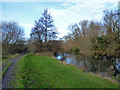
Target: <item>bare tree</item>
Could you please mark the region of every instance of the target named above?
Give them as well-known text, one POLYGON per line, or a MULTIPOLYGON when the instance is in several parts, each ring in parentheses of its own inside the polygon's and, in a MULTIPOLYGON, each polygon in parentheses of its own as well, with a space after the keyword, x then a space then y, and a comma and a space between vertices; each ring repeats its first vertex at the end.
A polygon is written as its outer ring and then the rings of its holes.
POLYGON ((87 28, 88 24, 88 21, 86 20, 84 20, 79 23, 80 24, 83 36, 84 38, 86 35, 87 28))
POLYGON ((8 54, 13 53, 13 50, 14 52, 16 47, 17 49, 17 45, 22 41, 24 41, 24 32, 22 28, 15 22, 7 22, 3 21, 1 24, 2 32, 2 40, 3 54, 8 54))
POLYGON ((118 25, 119 27, 118 23, 119 25, 118 19, 119 21, 118 16, 118 11, 114 10, 116 11, 109 10, 111 11, 105 10, 104 13, 104 26, 106 29, 106 34, 111 37, 112 36, 116 34, 114 33, 118 33, 119 30, 118 25))

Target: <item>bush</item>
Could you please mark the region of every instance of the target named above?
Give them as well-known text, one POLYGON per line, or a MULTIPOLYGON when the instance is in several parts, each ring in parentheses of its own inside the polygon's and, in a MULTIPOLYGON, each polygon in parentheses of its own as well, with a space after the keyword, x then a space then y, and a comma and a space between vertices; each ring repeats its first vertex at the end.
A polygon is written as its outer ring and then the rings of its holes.
POLYGON ((3 54, 2 59, 8 59, 10 57, 8 55, 4 55, 3 54))
POLYGON ((75 55, 76 54, 79 54, 79 50, 80 52, 79 48, 76 47, 74 50, 75 55))

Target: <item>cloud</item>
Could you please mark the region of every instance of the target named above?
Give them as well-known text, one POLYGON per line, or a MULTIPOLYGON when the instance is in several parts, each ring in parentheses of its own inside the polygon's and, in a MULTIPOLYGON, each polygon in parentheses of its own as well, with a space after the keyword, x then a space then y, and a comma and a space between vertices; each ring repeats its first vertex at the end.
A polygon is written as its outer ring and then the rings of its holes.
POLYGON ((67 33, 71 31, 67 30, 66 29, 61 27, 61 28, 56 29, 59 31, 58 37, 61 38, 66 35, 69 34, 67 33))
POLYGON ((30 36, 31 28, 35 26, 31 24, 21 23, 19 23, 20 26, 24 28, 22 29, 25 29, 25 37, 29 38, 30 36), (29 30, 29 31, 28 32, 28 30, 29 30))
POLYGON ((117 5, 118 1, 116 0, 100 0, 102 1, 94 0, 88 0, 82 1, 84 0, 79 0, 79 3, 78 0, 77 1, 71 2, 65 1, 67 2, 62 3, 61 6, 62 8, 61 9, 51 8, 48 10, 50 11, 52 15, 56 25, 59 29, 58 31, 62 32, 61 33, 60 37, 61 35, 62 37, 64 33, 65 35, 68 31, 67 29, 68 25, 73 24, 73 23, 81 21, 86 19, 88 20, 101 21, 102 19, 103 14, 103 10, 110 9, 116 9, 117 7, 117 5), (62 29, 59 28, 63 27, 62 28, 62 29), (60 31, 61 30, 63 31, 60 31))
POLYGON ((20 22, 20 26, 27 28, 31 28, 35 26, 31 24, 21 23, 20 22))
POLYGON ((0 0, 3 2, 62 2, 66 0, 64 0, 0 0))
POLYGON ((113 2, 117 1, 118 3, 118 0, 0 0, 3 2, 104 2, 102 3, 107 2, 113 2))
MULTIPOLYGON (((69 30, 67 30, 68 26, 68 25, 73 24, 77 22, 77 23, 81 21, 86 19, 88 20, 101 21, 102 19, 103 14, 103 10, 110 9, 115 9, 119 7, 117 7, 118 5, 118 0, 83 0, 85 1, 81 0, 51 0, 47 1, 49 0, 44 0, 44 2, 63 2, 58 6, 53 5, 56 7, 51 8, 50 9, 48 5, 48 7, 49 11, 53 17, 54 22, 56 27, 60 33, 59 37, 60 36, 61 37, 67 34, 68 31, 69 33, 69 30)), ((20 25, 25 28, 25 32, 28 37, 29 35, 28 30, 31 30, 32 25, 33 26, 31 22, 29 22, 29 18, 27 19, 26 20, 27 23, 23 22, 25 23, 20 22, 20 25)), ((25 4, 27 5, 25 6, 32 7, 31 11, 34 13, 34 11, 41 11, 39 10, 45 6, 38 3, 39 4, 32 4, 34 5, 27 3, 29 4, 25 4)), ((33 2, 43 2, 43 0, 37 0, 35 1, 33 2)), ((25 2, 32 2, 34 1, 32 0, 26 0, 25 2)), ((13 1, 16 2, 16 0, 9 0, 9 1, 13 1)), ((23 0, 17 0, 18 1, 24 2, 23 0)), ((24 17, 24 15, 21 15, 21 17, 24 17)), ((33 14, 33 16, 36 15, 38 14, 33 14)), ((22 18, 17 18, 17 20, 20 19, 22 18)), ((5 2, 5 0, 3 0, 1 1, 5 2)), ((18 17, 20 15, 19 13, 18 17)), ((7 2, 8 0, 6 0, 7 2)), ((16 15, 15 13, 14 15, 16 15)), ((29 16, 31 16, 30 14, 29 16)), ((28 9, 29 11, 29 8, 28 9)))

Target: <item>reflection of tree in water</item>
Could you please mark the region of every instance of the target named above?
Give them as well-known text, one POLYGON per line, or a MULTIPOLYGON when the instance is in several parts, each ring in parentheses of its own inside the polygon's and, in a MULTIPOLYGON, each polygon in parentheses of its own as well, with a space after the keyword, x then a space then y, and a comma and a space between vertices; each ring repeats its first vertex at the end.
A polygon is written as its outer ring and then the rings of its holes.
POLYGON ((101 60, 97 60, 93 59, 92 61, 89 57, 90 68, 92 72, 97 73, 102 72, 106 72, 106 71, 109 65, 110 67, 111 63, 107 61, 101 60))
POLYGON ((106 72, 107 68, 111 65, 113 64, 107 60, 97 60, 90 57, 82 56, 83 55, 78 55, 77 57, 76 55, 77 65, 78 66, 79 66, 83 67, 86 72, 94 72, 95 73, 106 72))
POLYGON ((91 57, 87 57, 83 55, 71 55, 71 57, 68 57, 66 56, 65 62, 69 63, 67 64, 72 64, 77 66, 78 67, 82 69, 86 72, 92 72, 97 74, 98 73, 102 75, 103 75, 107 76, 105 75, 109 76, 115 74, 111 72, 113 72, 113 70, 111 71, 108 71, 109 67, 112 66, 113 66, 114 69, 115 65, 115 63, 114 63, 112 59, 112 61, 106 58, 100 59, 95 59, 91 57), (113 74, 110 74, 108 73, 110 72, 113 74))

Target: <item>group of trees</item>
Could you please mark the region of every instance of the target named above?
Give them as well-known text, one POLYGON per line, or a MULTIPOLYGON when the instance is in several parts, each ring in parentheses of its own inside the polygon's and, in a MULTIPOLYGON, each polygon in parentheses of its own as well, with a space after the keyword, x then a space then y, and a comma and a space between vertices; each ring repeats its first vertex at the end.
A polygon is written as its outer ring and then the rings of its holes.
POLYGON ((2 32, 2 52, 3 56, 5 55, 14 54, 27 51, 28 50, 36 52, 51 51, 51 52, 60 50, 61 49, 61 45, 62 41, 54 40, 57 38, 57 34, 58 34, 57 30, 53 22, 52 16, 48 13, 48 9, 45 9, 43 12, 41 17, 39 18, 41 19, 36 20, 35 23, 34 27, 31 30, 30 39, 27 41, 25 41, 25 39, 24 30, 15 22, 10 22, 2 21, 0 27, 0 28, 2 32))
POLYGON ((31 31, 30 38, 30 50, 34 51, 35 52, 50 51, 57 51, 57 47, 59 50, 60 46, 60 41, 55 40, 57 37, 58 32, 57 31, 55 26, 53 22, 52 16, 48 13, 48 9, 45 9, 43 12, 41 17, 36 22, 35 20, 35 24, 31 31))
POLYGON ((0 28, 2 31, 2 37, 1 35, 2 39, 2 54, 5 55, 18 53, 26 51, 25 43, 24 32, 22 28, 15 22, 7 22, 3 21, 0 26, 0 28))
POLYGON ((107 57, 116 56, 114 57, 119 56, 120 52, 120 45, 119 28, 119 24, 118 11, 111 11, 106 10, 104 13, 103 22, 99 22, 83 20, 84 21, 79 22, 79 24, 74 24, 68 27, 72 31, 68 35, 64 37, 65 43, 63 44, 63 48, 67 51, 71 52, 75 52, 87 55, 91 55, 96 57, 103 56, 109 56, 107 57))
POLYGON ((72 32, 68 34, 69 35, 63 37, 63 40, 56 40, 58 32, 53 22, 54 22, 51 15, 48 13, 48 9, 45 9, 42 14, 42 15, 39 19, 35 21, 35 25, 34 26, 31 30, 30 39, 25 44, 24 32, 22 28, 15 22, 3 22, 1 23, 2 35, 2 53, 5 54, 12 54, 27 51, 27 45, 30 51, 39 52, 47 51, 56 52, 61 51, 72 52, 77 54, 81 53, 79 54, 91 55, 96 57, 103 56, 119 56, 120 52, 120 48, 119 25, 119 20, 118 15, 119 15, 118 11, 104 11, 104 13, 103 22, 92 21, 84 20, 69 26, 70 31, 72 32))

